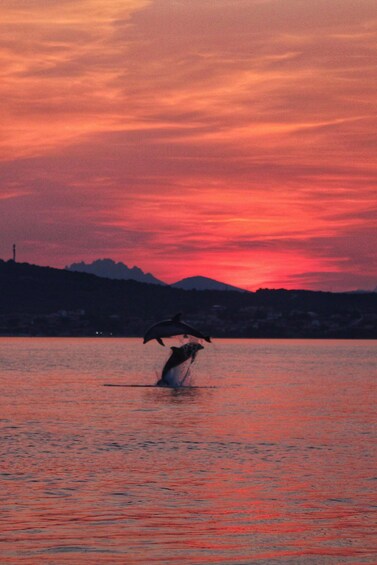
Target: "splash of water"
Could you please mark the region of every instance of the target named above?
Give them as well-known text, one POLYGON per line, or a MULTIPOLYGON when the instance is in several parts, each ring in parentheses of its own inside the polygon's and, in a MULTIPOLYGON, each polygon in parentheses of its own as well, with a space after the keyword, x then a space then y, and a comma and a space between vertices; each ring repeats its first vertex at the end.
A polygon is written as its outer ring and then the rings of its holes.
POLYGON ((167 385, 167 386, 174 387, 190 386, 191 382, 191 371, 192 360, 190 359, 178 366, 173 368, 165 375, 164 379, 167 385))
MULTIPOLYGON (((177 366, 170 369, 165 374, 165 367, 163 371, 164 377, 160 377, 161 372, 157 377, 157 386, 164 386, 176 388, 181 387, 187 387, 192 385, 191 380, 191 368, 199 349, 195 350, 188 350, 188 353, 191 353, 190 357, 185 361, 181 363, 177 366)), ((184 336, 179 336, 179 342, 182 343, 181 348, 192 345, 200 344, 199 348, 204 349, 201 346, 201 340, 195 338, 184 336)))

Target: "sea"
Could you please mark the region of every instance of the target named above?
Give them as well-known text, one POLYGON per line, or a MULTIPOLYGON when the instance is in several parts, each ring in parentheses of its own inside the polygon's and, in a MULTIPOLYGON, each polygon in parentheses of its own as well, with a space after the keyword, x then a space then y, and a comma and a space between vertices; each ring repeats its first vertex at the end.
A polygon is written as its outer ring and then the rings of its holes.
POLYGON ((178 565, 212 564, 223 565, 276 564, 325 565, 377 563, 377 497, 376 408, 377 346, 376 341, 326 340, 242 340, 214 339, 198 352, 185 387, 174 389, 155 386, 173 345, 181 346, 171 338, 163 348, 156 341, 143 344, 141 339, 96 338, 0 338, 0 564, 9 564, 139 564, 178 565))

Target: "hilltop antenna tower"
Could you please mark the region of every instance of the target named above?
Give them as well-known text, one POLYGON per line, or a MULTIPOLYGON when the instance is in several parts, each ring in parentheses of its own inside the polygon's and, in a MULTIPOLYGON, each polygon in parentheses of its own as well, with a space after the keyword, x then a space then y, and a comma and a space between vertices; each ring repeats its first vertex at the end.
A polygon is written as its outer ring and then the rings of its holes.
POLYGON ((13 261, 16 262, 16 244, 13 244, 13 261))

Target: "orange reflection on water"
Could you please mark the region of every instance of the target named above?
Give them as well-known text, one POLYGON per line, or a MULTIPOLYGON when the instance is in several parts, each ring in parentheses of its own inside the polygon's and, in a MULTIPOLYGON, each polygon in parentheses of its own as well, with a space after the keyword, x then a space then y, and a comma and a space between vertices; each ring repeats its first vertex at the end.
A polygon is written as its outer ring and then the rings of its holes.
POLYGON ((243 563, 255 560, 297 560, 311 557, 333 565, 347 559, 373 563, 376 538, 372 534, 376 516, 375 497, 375 454, 373 442, 373 376, 371 371, 375 352, 373 342, 305 342, 221 340, 198 357, 193 376, 194 384, 214 387, 176 391, 156 388, 103 387, 104 382, 123 384, 155 383, 153 366, 163 363, 161 348, 146 348, 137 340, 1 339, 1 433, 0 454, 2 489, 0 493, 2 564, 72 563, 243 563))

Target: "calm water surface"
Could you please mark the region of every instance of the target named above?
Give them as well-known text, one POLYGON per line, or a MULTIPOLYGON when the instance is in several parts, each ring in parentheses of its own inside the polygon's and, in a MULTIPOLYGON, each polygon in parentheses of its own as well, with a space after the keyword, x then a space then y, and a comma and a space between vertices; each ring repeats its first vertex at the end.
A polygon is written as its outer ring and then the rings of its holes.
POLYGON ((197 356, 191 382, 199 387, 184 390, 102 386, 106 384, 154 384, 169 352, 157 344, 131 339, 1 339, 0 344, 0 564, 59 564, 251 564, 300 564, 377 563, 376 373, 376 342, 364 341, 216 340, 197 356))

